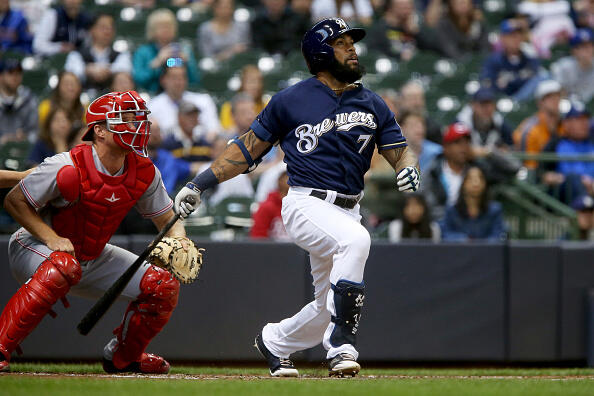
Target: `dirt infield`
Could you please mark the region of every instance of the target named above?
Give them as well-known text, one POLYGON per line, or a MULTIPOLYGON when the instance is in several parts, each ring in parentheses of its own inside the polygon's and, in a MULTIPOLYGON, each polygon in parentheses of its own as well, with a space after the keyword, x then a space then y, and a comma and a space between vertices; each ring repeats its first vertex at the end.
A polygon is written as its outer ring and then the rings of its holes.
MULTIPOLYGON (((274 378, 269 376, 247 375, 198 375, 176 374, 156 375, 134 374, 102 374, 54 373, 10 372, 8 373, 0 373, 0 378, 5 376, 35 378, 82 378, 105 379, 144 379, 167 380, 242 380, 246 381, 261 380, 291 380, 288 378, 274 378)), ((525 375, 521 376, 507 375, 421 375, 360 375, 354 378, 330 378, 322 376, 306 375, 302 375, 297 380, 343 380, 356 380, 360 381, 380 379, 424 379, 433 380, 448 379, 471 380, 524 380, 528 379, 558 381, 594 380, 594 375, 572 375, 566 376, 544 375, 525 375)))

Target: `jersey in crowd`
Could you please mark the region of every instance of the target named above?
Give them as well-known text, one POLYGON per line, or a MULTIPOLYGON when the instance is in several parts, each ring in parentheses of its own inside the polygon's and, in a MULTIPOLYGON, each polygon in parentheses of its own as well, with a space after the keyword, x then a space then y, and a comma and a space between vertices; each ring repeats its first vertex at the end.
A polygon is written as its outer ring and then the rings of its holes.
POLYGON ((378 95, 360 85, 338 96, 327 86, 314 77, 312 77, 276 94, 252 124, 251 128, 259 138, 271 142, 279 141, 284 152, 290 186, 298 186, 332 190, 340 193, 355 195, 361 192, 364 186, 363 176, 369 168, 374 145, 380 150, 407 146, 406 142, 392 112, 378 95))

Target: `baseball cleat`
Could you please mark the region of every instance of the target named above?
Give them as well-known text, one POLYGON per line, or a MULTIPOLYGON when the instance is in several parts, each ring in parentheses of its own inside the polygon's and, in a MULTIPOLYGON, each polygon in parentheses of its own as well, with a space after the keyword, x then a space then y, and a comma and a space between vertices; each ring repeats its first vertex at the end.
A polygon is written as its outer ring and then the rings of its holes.
POLYGON ((113 364, 113 361, 103 357, 103 367, 104 371, 111 374, 114 373, 125 373, 129 372, 147 374, 168 374, 171 365, 163 358, 153 354, 143 353, 139 361, 130 363, 130 364, 123 368, 119 369, 113 364))
POLYGON ((263 357, 268 361, 269 367, 270 375, 274 377, 298 377, 298 372, 295 368, 291 360, 287 358, 280 358, 272 354, 266 347, 263 341, 261 334, 257 334, 254 345, 263 357))
POLYGON ((347 353, 341 353, 330 360, 329 367, 329 375, 330 377, 334 376, 343 377, 346 375, 350 375, 353 377, 359 372, 361 368, 354 357, 347 353))

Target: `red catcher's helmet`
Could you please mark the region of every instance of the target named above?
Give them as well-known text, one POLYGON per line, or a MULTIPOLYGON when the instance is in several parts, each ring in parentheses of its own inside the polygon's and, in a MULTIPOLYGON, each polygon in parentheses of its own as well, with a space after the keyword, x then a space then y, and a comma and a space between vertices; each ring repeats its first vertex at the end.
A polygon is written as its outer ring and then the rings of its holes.
POLYGON ((112 132, 114 140, 118 145, 125 149, 131 149, 137 154, 143 157, 148 157, 147 146, 150 134, 150 122, 147 117, 150 112, 147 107, 145 101, 140 97, 136 91, 129 91, 125 92, 113 92, 103 95, 95 100, 87 107, 86 118, 88 129, 82 138, 83 141, 92 141, 94 125, 100 122, 106 122, 108 131, 112 132), (124 121, 122 117, 124 113, 134 113, 134 119, 124 121))

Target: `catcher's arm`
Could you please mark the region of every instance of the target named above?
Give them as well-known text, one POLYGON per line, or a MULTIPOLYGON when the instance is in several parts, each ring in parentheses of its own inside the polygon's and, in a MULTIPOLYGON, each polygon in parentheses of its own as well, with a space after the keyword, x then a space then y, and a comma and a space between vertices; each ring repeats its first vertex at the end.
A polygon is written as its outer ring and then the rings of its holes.
POLYGON ((32 168, 25 171, 20 171, 0 170, 0 188, 10 188, 14 186, 18 183, 36 168, 32 168))
MULTIPOLYGON (((152 218, 153 222, 160 232, 163 228, 170 220, 175 215, 174 211, 171 209, 159 216, 152 218)), ((174 237, 186 237, 185 229, 182 222, 178 221, 170 229, 165 236, 174 237)))

